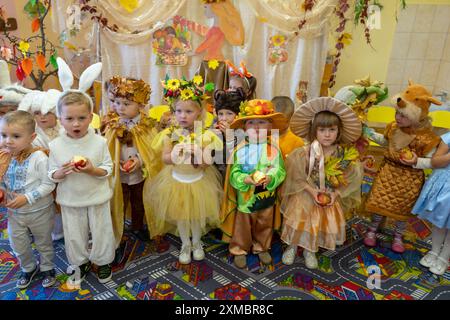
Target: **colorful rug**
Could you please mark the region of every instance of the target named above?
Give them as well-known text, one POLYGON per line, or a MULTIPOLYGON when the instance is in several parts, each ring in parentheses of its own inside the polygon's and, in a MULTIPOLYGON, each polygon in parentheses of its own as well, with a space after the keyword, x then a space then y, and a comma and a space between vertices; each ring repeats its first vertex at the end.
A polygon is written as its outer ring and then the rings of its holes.
POLYGON ((442 276, 435 276, 417 263, 429 247, 427 226, 410 223, 410 234, 411 242, 407 242, 407 251, 403 254, 394 254, 389 247, 389 229, 379 239, 379 247, 368 249, 362 243, 362 235, 366 221, 358 219, 354 219, 348 223, 346 243, 335 251, 320 251, 318 255, 319 267, 316 271, 305 268, 303 256, 300 249, 292 266, 286 266, 281 263, 283 244, 275 238, 271 250, 273 265, 263 266, 255 255, 249 255, 247 260, 248 270, 237 269, 233 264, 226 245, 217 242, 211 234, 204 237, 206 257, 204 261, 183 265, 178 264, 178 255, 181 244, 179 238, 169 235, 157 242, 145 243, 127 234, 127 246, 121 263, 115 267, 112 281, 101 285, 97 280, 94 269, 78 288, 68 286, 66 272, 68 267, 63 240, 54 242, 55 247, 57 275, 57 285, 44 289, 38 276, 27 290, 16 290, 15 283, 20 269, 7 240, 6 221, 4 213, 0 213, 0 300, 117 300, 121 299, 136 300, 207 300, 212 299, 235 300, 281 299, 286 300, 371 300, 392 299, 423 300, 450 299, 450 271, 442 276))

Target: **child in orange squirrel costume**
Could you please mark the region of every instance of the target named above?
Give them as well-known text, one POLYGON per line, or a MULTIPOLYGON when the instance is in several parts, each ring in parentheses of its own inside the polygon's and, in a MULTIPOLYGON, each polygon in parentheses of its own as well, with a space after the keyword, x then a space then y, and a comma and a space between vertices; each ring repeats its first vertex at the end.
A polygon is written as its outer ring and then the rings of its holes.
POLYGON ((440 106, 441 102, 432 97, 431 93, 422 86, 411 82, 405 91, 394 97, 396 111, 395 122, 389 123, 383 135, 375 133, 372 129, 365 128, 368 138, 387 147, 384 157, 384 162, 381 166, 366 203, 366 210, 372 213, 372 221, 365 236, 364 243, 370 247, 376 246, 376 234, 383 217, 389 217, 396 220, 394 239, 392 243, 392 250, 397 253, 403 253, 405 250, 402 238, 406 225, 406 221, 412 216, 411 211, 419 195, 425 180, 423 169, 429 167, 430 158, 434 150, 440 142, 440 138, 432 132, 432 128, 428 113, 431 102, 440 106), (407 159, 412 151, 420 158, 416 159, 407 159))

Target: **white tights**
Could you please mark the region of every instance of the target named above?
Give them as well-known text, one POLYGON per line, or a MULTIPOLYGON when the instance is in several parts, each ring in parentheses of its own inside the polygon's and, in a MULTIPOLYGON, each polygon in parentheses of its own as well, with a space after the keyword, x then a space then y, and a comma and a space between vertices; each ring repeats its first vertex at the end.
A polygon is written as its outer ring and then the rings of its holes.
POLYGON ((177 224, 178 231, 182 242, 183 247, 184 246, 191 245, 190 234, 191 232, 192 236, 192 244, 196 244, 200 243, 201 235, 201 227, 199 223, 198 222, 188 221, 179 221, 177 224))
POLYGON ((432 251, 442 258, 443 260, 447 261, 450 257, 450 232, 445 228, 439 228, 435 226, 433 226, 432 233, 432 251))

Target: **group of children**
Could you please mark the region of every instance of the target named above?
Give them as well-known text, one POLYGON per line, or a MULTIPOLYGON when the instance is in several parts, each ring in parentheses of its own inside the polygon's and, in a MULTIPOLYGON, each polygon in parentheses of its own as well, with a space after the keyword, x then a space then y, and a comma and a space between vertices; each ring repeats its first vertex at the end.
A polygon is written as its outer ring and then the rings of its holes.
MULTIPOLYGON (((321 248, 334 250, 345 241, 345 213, 359 205, 363 169, 354 143, 364 132, 374 140, 388 145, 386 157, 367 203, 367 209, 374 214, 364 242, 368 246, 376 245, 376 232, 383 216, 389 215, 403 222, 411 211, 434 224, 432 249, 420 262, 432 272, 442 274, 447 270, 450 253, 450 192, 448 183, 450 168, 450 133, 440 138, 425 130, 429 99, 420 105, 424 113, 417 119, 410 119, 411 100, 406 93, 398 98, 396 122, 389 126, 384 138, 365 128, 349 106, 333 98, 324 97, 311 100, 296 109, 289 97, 275 97, 272 101, 255 98, 256 79, 244 68, 231 68, 229 90, 216 90, 199 75, 191 79, 167 79, 163 81, 164 96, 171 108, 167 128, 161 128, 146 114, 151 91, 146 81, 116 76, 106 82, 109 110, 102 120, 101 135, 89 127, 93 116, 93 102, 86 92, 101 72, 101 63, 95 64, 84 71, 77 89, 72 89, 73 75, 65 62, 58 57, 58 74, 63 91, 27 91, 18 99, 19 111, 8 111, 0 120, 0 168, 2 203, 8 210, 8 229, 11 246, 20 263, 22 272, 17 282, 18 288, 26 288, 39 271, 43 274, 42 286, 49 287, 55 283, 53 240, 64 236, 67 259, 75 271, 68 279, 78 285, 95 264, 99 281, 105 283, 112 278, 112 263, 120 263, 126 250, 124 238, 126 217, 131 217, 130 232, 143 242, 170 232, 181 238, 180 264, 203 260, 205 256, 201 237, 211 230, 219 228, 221 240, 227 242, 236 267, 245 268, 248 253, 257 254, 262 264, 271 264, 270 248, 274 231, 279 232, 282 240, 287 245, 282 258, 283 264, 293 264, 298 247, 302 247, 307 268, 317 268, 316 252, 321 248), (213 98, 216 121, 210 128, 205 127, 206 103, 213 98), (419 195, 424 181, 422 167, 442 168, 435 171, 419 195), (413 159, 402 159, 399 152, 408 146, 413 150, 413 159), (30 231, 41 258, 38 265, 32 251, 30 231), (409 193, 397 189, 399 181, 408 178, 409 193), (382 200, 387 194, 389 201, 382 200)), ((402 239, 404 223, 398 222, 392 248, 399 253, 404 251, 402 239)), ((1 95, 15 86, 1 87, 1 95)), ((8 99, 0 99, 0 106, 8 106, 8 99)))

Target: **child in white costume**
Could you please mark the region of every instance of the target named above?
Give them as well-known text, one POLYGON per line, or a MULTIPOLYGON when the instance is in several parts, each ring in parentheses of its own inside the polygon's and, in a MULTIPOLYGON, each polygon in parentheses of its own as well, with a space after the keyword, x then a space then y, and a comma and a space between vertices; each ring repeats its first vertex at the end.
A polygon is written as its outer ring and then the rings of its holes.
MULTIPOLYGON (((26 94, 20 103, 18 109, 28 112, 34 116, 36 123, 35 131, 37 135, 33 142, 33 146, 41 147, 49 151, 49 143, 59 136, 61 128, 56 115, 56 105, 61 93, 59 90, 51 89, 45 92, 36 90, 26 94)), ((52 232, 52 238, 54 241, 62 239, 64 236, 62 223, 62 219, 59 208, 56 208, 55 221, 54 228, 52 232)))
POLYGON ((113 164, 104 138, 95 134, 93 129, 88 127, 93 115, 93 104, 91 99, 85 92, 101 72, 101 62, 91 66, 80 76, 80 90, 71 90, 73 76, 68 66, 62 59, 58 58, 58 75, 64 91, 58 101, 57 108, 57 113, 65 132, 50 143, 49 178, 58 183, 56 202, 61 205, 65 239, 66 254, 71 265, 80 269, 80 279, 69 278, 69 283, 79 284, 90 270, 91 262, 98 266, 98 278, 101 283, 108 282, 112 276, 111 263, 114 258, 115 242, 110 211, 110 201, 112 194, 109 178, 111 176, 113 164), (77 166, 73 160, 75 156, 81 156, 85 158, 85 166, 77 166), (92 248, 88 250, 89 232, 92 237, 92 248))

